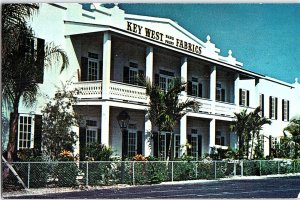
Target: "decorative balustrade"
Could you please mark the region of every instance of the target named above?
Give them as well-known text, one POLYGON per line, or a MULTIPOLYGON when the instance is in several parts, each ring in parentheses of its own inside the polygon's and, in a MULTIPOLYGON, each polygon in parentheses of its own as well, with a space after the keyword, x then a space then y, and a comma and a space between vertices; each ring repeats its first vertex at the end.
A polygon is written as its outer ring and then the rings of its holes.
POLYGON ((234 112, 236 112, 237 106, 234 104, 229 103, 225 102, 216 102, 215 105, 215 113, 219 115, 231 116, 232 117, 234 116, 234 112))
POLYGON ((111 81, 110 88, 110 98, 118 99, 123 100, 135 102, 144 103, 148 103, 146 93, 146 89, 143 87, 126 84, 122 83, 116 82, 111 81))
MULTIPOLYGON (((111 81, 110 86, 110 98, 134 102, 145 103, 146 105, 147 101, 146 91, 144 87, 136 86, 122 83, 118 82, 111 81)), ((80 82, 74 83, 75 88, 78 90, 76 97, 82 99, 86 99, 101 98, 102 96, 102 81, 83 81, 85 82, 80 82)))
POLYGON ((78 82, 73 84, 78 91, 76 95, 77 98, 85 99, 88 98, 101 98, 102 96, 102 81, 86 81, 82 82, 78 82))
MULTIPOLYGON (((110 86, 110 98, 124 101, 140 103, 146 104, 148 103, 148 99, 146 95, 146 90, 144 87, 133 85, 121 83, 119 82, 111 81, 110 86)), ((250 112, 254 110, 254 108, 237 106, 233 104, 225 102, 214 102, 209 99, 199 98, 195 98, 195 100, 201 103, 200 109, 199 107, 199 112, 204 113, 214 113, 218 115, 222 115, 227 116, 234 117, 234 112, 239 112, 246 108, 250 112)), ((73 83, 75 87, 78 91, 76 97, 83 99, 93 99, 97 98, 97 99, 102 97, 102 81, 86 81, 84 82, 73 83)), ((193 98, 195 97, 190 96, 186 97, 181 97, 183 101, 187 98, 193 98)))

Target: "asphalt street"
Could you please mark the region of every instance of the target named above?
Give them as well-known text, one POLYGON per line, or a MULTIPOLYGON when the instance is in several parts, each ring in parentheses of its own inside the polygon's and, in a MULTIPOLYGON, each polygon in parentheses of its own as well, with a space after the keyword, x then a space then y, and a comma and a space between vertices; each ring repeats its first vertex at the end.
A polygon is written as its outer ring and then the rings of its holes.
POLYGON ((129 199, 140 198, 144 199, 159 198, 159 199, 164 198, 188 199, 195 198, 232 198, 236 199, 241 198, 296 198, 300 192, 300 176, 293 176, 291 177, 263 178, 264 179, 239 179, 215 181, 206 181, 195 183, 189 183, 163 184, 144 186, 136 186, 121 188, 102 189, 85 191, 50 194, 12 197, 12 198, 23 199, 66 199, 72 198, 79 199, 129 199))

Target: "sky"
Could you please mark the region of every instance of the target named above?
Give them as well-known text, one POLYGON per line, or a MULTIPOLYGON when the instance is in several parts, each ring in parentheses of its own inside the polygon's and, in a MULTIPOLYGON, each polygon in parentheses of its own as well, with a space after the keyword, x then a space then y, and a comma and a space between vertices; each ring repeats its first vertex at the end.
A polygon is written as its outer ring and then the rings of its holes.
POLYGON ((300 81, 300 4, 194 4, 161 4, 155 3, 132 4, 122 3, 118 6, 127 13, 157 17, 169 18, 177 23, 201 40, 205 42, 208 34, 211 38, 211 42, 215 43, 217 48, 221 50, 220 55, 224 56, 228 56, 228 50, 232 50, 232 55, 244 64, 243 68, 274 78, 290 83, 294 83, 297 76, 300 81))

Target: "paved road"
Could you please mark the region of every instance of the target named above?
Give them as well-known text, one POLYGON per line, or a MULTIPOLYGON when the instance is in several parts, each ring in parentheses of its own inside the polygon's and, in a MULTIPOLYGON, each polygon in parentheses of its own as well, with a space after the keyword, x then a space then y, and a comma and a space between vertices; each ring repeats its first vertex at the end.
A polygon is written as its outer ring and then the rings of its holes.
POLYGON ((93 190, 87 191, 71 192, 56 194, 51 194, 13 197, 18 199, 25 198, 36 198, 41 199, 45 198, 49 199, 58 198, 60 199, 65 198, 72 198, 81 199, 85 198, 90 199, 94 199, 98 198, 103 199, 113 199, 118 198, 123 199, 144 198, 142 199, 155 198, 178 198, 182 199, 199 198, 274 198, 297 198, 300 191, 300 176, 293 177, 284 177, 270 178, 246 180, 239 180, 205 181, 206 182, 190 183, 163 184, 148 186, 137 186, 122 188, 117 188, 93 190))

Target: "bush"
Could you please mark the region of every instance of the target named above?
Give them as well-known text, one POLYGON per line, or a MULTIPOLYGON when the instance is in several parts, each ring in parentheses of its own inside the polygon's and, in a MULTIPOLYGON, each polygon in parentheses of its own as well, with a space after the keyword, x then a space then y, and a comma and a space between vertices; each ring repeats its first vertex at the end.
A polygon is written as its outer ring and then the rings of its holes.
POLYGON ((77 165, 74 161, 74 157, 72 155, 69 151, 63 151, 60 155, 59 161, 55 169, 54 170, 55 177, 56 177, 58 182, 58 186, 66 186, 66 187, 78 185, 76 180, 79 172, 77 165))

